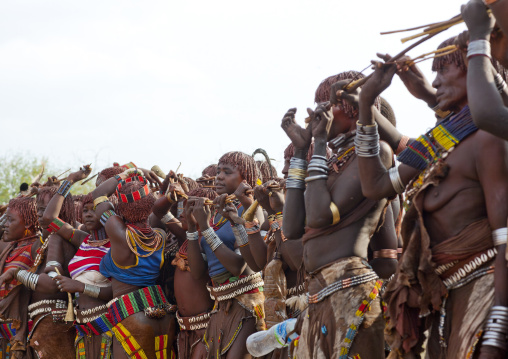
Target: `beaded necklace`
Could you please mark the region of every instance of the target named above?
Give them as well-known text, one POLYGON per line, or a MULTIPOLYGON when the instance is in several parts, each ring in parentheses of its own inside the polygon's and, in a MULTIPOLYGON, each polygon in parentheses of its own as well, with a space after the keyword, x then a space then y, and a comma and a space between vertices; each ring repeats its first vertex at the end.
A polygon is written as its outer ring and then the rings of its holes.
POLYGON ((109 238, 107 238, 107 235, 104 228, 103 227, 98 230, 96 230, 92 231, 91 235, 88 241, 88 244, 92 247, 99 247, 103 246, 109 242, 109 238))
POLYGON ((138 257, 147 257, 151 256, 154 252, 158 250, 161 244, 163 237, 161 233, 157 231, 155 231, 150 227, 145 228, 141 228, 132 224, 126 224, 127 228, 126 233, 126 240, 130 250, 138 257), (139 253, 135 247, 135 246, 140 247, 149 253, 144 255, 139 253), (149 240, 153 240, 149 243, 145 243, 142 239, 149 240))
POLYGON ((411 183, 407 192, 407 201, 410 202, 411 198, 416 194, 430 173, 444 165, 444 161, 450 152, 463 140, 478 130, 474 123, 468 106, 465 106, 457 115, 450 115, 429 131, 412 142, 407 147, 397 158, 400 162, 422 171, 422 173, 411 183))
POLYGON ((348 133, 339 135, 336 139, 330 141, 331 147, 338 149, 336 153, 328 160, 328 164, 329 170, 338 173, 342 172, 346 165, 353 158, 355 154, 355 150, 354 141, 356 131, 352 131, 348 133))
POLYGON ((43 244, 42 245, 38 250, 37 248, 37 254, 35 259, 33 268, 35 268, 34 272, 36 271, 38 267, 41 263, 43 259, 45 254, 46 254, 46 250, 48 246, 49 242, 49 235, 47 239, 43 241, 42 235, 41 237, 40 235, 40 239, 43 244))

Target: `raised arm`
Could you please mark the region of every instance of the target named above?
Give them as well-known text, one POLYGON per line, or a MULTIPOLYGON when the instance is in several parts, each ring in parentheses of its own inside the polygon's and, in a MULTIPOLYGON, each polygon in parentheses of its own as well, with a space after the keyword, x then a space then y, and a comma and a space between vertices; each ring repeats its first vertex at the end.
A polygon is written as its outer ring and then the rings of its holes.
POLYGON ((70 174, 60 187, 56 194, 50 200, 44 212, 41 222, 41 226, 45 229, 47 229, 51 232, 56 233, 63 238, 67 240, 72 240, 72 244, 79 246, 87 235, 87 233, 80 231, 76 231, 74 227, 73 228, 74 223, 65 223, 58 218, 65 199, 67 195, 70 195, 70 189, 73 184, 85 178, 91 173, 91 166, 84 166, 78 171, 70 174))
POLYGON ((305 182, 304 182, 307 165, 307 155, 312 141, 311 124, 305 130, 297 124, 295 120, 296 108, 291 108, 284 116, 281 126, 291 140, 294 146, 294 155, 291 161, 288 179, 286 183, 286 195, 283 213, 283 232, 288 239, 300 239, 305 232, 305 222, 306 218, 304 193, 305 191, 305 182))
MULTIPOLYGON (((411 179, 419 173, 419 171, 408 166, 404 165, 388 170, 383 164, 379 155, 374 149, 367 157, 363 155, 359 155, 358 162, 362 192, 367 198, 376 199, 388 198, 402 192, 411 179), (392 179, 398 184, 396 192, 392 179), (390 177, 389 171, 392 172, 390 177)), ((364 85, 360 94, 359 109, 359 127, 357 131, 357 139, 359 134, 365 136, 369 139, 374 146, 370 146, 375 148, 375 142, 376 135, 375 122, 373 114, 373 107, 376 97, 380 95, 390 84, 396 69, 395 65, 377 66, 373 77, 364 85)), ((357 146, 357 154, 359 149, 357 146)))
POLYGON ((192 197, 188 199, 184 208, 184 213, 187 221, 188 231, 187 229, 188 251, 187 253, 190 270, 192 277, 197 280, 202 278, 207 275, 207 264, 204 259, 202 253, 199 242, 200 237, 198 233, 197 222, 193 214, 194 204, 198 199, 192 197))
MULTIPOLYGON (((167 230, 168 230, 176 236, 180 246, 182 245, 186 238, 185 230, 183 230, 181 222, 176 218, 173 215, 170 211, 171 206, 174 202, 174 199, 172 203, 167 196, 161 196, 155 203, 152 210, 156 217, 160 219, 164 223, 167 230)), ((183 190, 179 184, 170 184, 170 187, 167 192, 168 192, 170 197, 174 193, 184 193, 183 190)))
POLYGON ((479 128, 506 140, 508 139, 508 109, 504 103, 499 91, 506 92, 506 86, 497 85, 497 83, 503 84, 500 75, 496 74, 491 63, 490 54, 490 44, 489 42, 494 24, 494 19, 488 15, 486 7, 481 0, 472 0, 467 5, 462 8, 462 15, 469 29, 470 41, 469 39, 467 85, 469 106, 475 123, 479 128))

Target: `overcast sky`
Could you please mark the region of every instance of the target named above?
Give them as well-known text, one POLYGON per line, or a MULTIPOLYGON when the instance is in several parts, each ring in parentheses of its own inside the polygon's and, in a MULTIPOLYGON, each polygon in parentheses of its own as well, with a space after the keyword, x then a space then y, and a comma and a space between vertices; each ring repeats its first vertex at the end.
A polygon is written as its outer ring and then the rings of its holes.
MULTIPOLYGON (((181 172, 193 177, 198 177, 202 169, 228 151, 237 150, 252 153, 256 148, 263 147, 281 170, 284 149, 289 142, 279 123, 287 109, 298 106, 297 120, 303 122, 306 107, 312 107, 316 86, 326 77, 347 70, 363 70, 378 52, 397 53, 405 47, 399 40, 406 35, 380 36, 378 32, 416 26, 448 19, 460 12, 461 0, 386 1, 302 1, 294 0, 248 1, 139 1, 119 0, 97 1, 31 1, 0 1, 0 154, 26 153, 35 156, 45 156, 58 167, 77 167, 82 163, 94 162, 95 167, 103 168, 115 161, 122 163, 130 161, 147 168, 157 163, 165 172, 182 162, 181 172)), ((411 97, 398 78, 384 94, 394 108, 401 132, 413 136, 423 133, 434 121, 434 116, 424 103, 411 97)), ((433 50, 445 39, 462 31, 463 25, 451 29, 409 53, 414 56, 433 50)), ((420 66, 432 81, 431 61, 420 66)))

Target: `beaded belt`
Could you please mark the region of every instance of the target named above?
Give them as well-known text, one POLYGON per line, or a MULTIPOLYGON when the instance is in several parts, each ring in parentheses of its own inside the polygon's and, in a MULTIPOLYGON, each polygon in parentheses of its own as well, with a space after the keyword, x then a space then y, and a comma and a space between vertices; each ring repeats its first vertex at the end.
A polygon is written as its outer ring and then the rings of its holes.
POLYGON ((80 335, 100 335, 109 331, 110 331, 113 326, 111 322, 111 318, 106 305, 102 305, 90 309, 81 311, 75 309, 76 320, 75 327, 80 335))
POLYGON ((181 330, 192 330, 190 331, 206 328, 208 327, 208 323, 210 319, 210 313, 204 313, 199 315, 188 317, 181 317, 177 311, 176 313, 176 317, 178 321, 181 330))
POLYGON ((55 322, 63 322, 67 311, 67 302, 63 300, 42 300, 32 304, 28 306, 28 310, 30 319, 34 319, 37 315, 42 314, 52 314, 53 320, 55 322))
POLYGON ((434 271, 439 275, 446 287, 452 287, 456 283, 467 277, 471 273, 485 265, 489 261, 493 260, 497 253, 495 247, 476 254, 473 256, 461 261, 456 261, 438 266, 434 271))
POLYGON ((329 285, 318 292, 312 295, 308 295, 308 300, 309 304, 314 304, 319 302, 323 300, 323 299, 340 290, 366 283, 370 281, 379 279, 377 274, 373 271, 367 273, 340 280, 329 285))
POLYGON ((114 299, 107 304, 112 323, 114 326, 121 322, 124 319, 143 310, 147 316, 151 318, 163 317, 167 312, 176 310, 176 306, 172 306, 168 303, 160 286, 156 285, 157 286, 146 287, 114 299))
POLYGON ((260 273, 254 273, 238 280, 230 283, 217 286, 211 286, 207 285, 207 288, 210 293, 210 296, 213 300, 222 301, 228 300, 255 289, 263 286, 264 284, 262 277, 260 273))

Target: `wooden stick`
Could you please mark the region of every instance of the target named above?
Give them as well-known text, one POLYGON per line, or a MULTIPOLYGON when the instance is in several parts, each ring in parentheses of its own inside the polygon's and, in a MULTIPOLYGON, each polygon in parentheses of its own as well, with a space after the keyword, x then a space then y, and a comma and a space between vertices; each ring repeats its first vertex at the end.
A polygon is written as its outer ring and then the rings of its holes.
POLYGON ((460 19, 461 21, 462 17, 461 14, 459 14, 448 20, 433 23, 419 26, 406 29, 396 30, 392 31, 382 32, 379 34, 384 35, 393 34, 397 33, 406 32, 422 29, 426 28, 426 30, 441 26, 445 23, 452 21, 456 21, 460 19))
POLYGON ((214 177, 210 177, 201 179, 197 179, 196 182, 208 182, 214 180, 215 180, 216 176, 212 176, 214 177))
MULTIPOLYGON (((71 293, 67 293, 68 295, 68 307, 65 318, 65 321, 70 322, 74 322, 75 318, 74 317, 74 312, 73 308, 72 297, 71 293)), ((58 275, 62 275, 61 274, 57 267, 54 267, 54 268, 58 275)))
POLYGON ((401 39, 401 42, 404 43, 417 38, 420 37, 427 35, 432 34, 436 32, 441 32, 463 22, 462 20, 452 23, 443 25, 439 27, 424 31, 424 32, 414 35, 401 39))
POLYGON ((204 188, 209 188, 214 189, 217 187, 213 185, 205 185, 201 187, 204 188))
POLYGON ((96 173, 95 175, 87 179, 80 184, 83 185, 85 184, 94 178, 98 176, 99 173, 96 173))
MULTIPOLYGON (((385 62, 393 62, 399 59, 405 55, 408 52, 419 45, 447 29, 444 29, 431 34, 430 34, 411 45, 406 48, 399 53, 388 60, 385 62)), ((355 90, 359 87, 366 83, 373 75, 373 73, 364 78, 356 81, 350 84, 346 89, 347 92, 351 92, 355 90)))
POLYGON ((61 175, 56 176, 56 178, 58 178, 63 175, 65 174, 71 170, 71 168, 69 168, 69 169, 60 174, 61 175))

